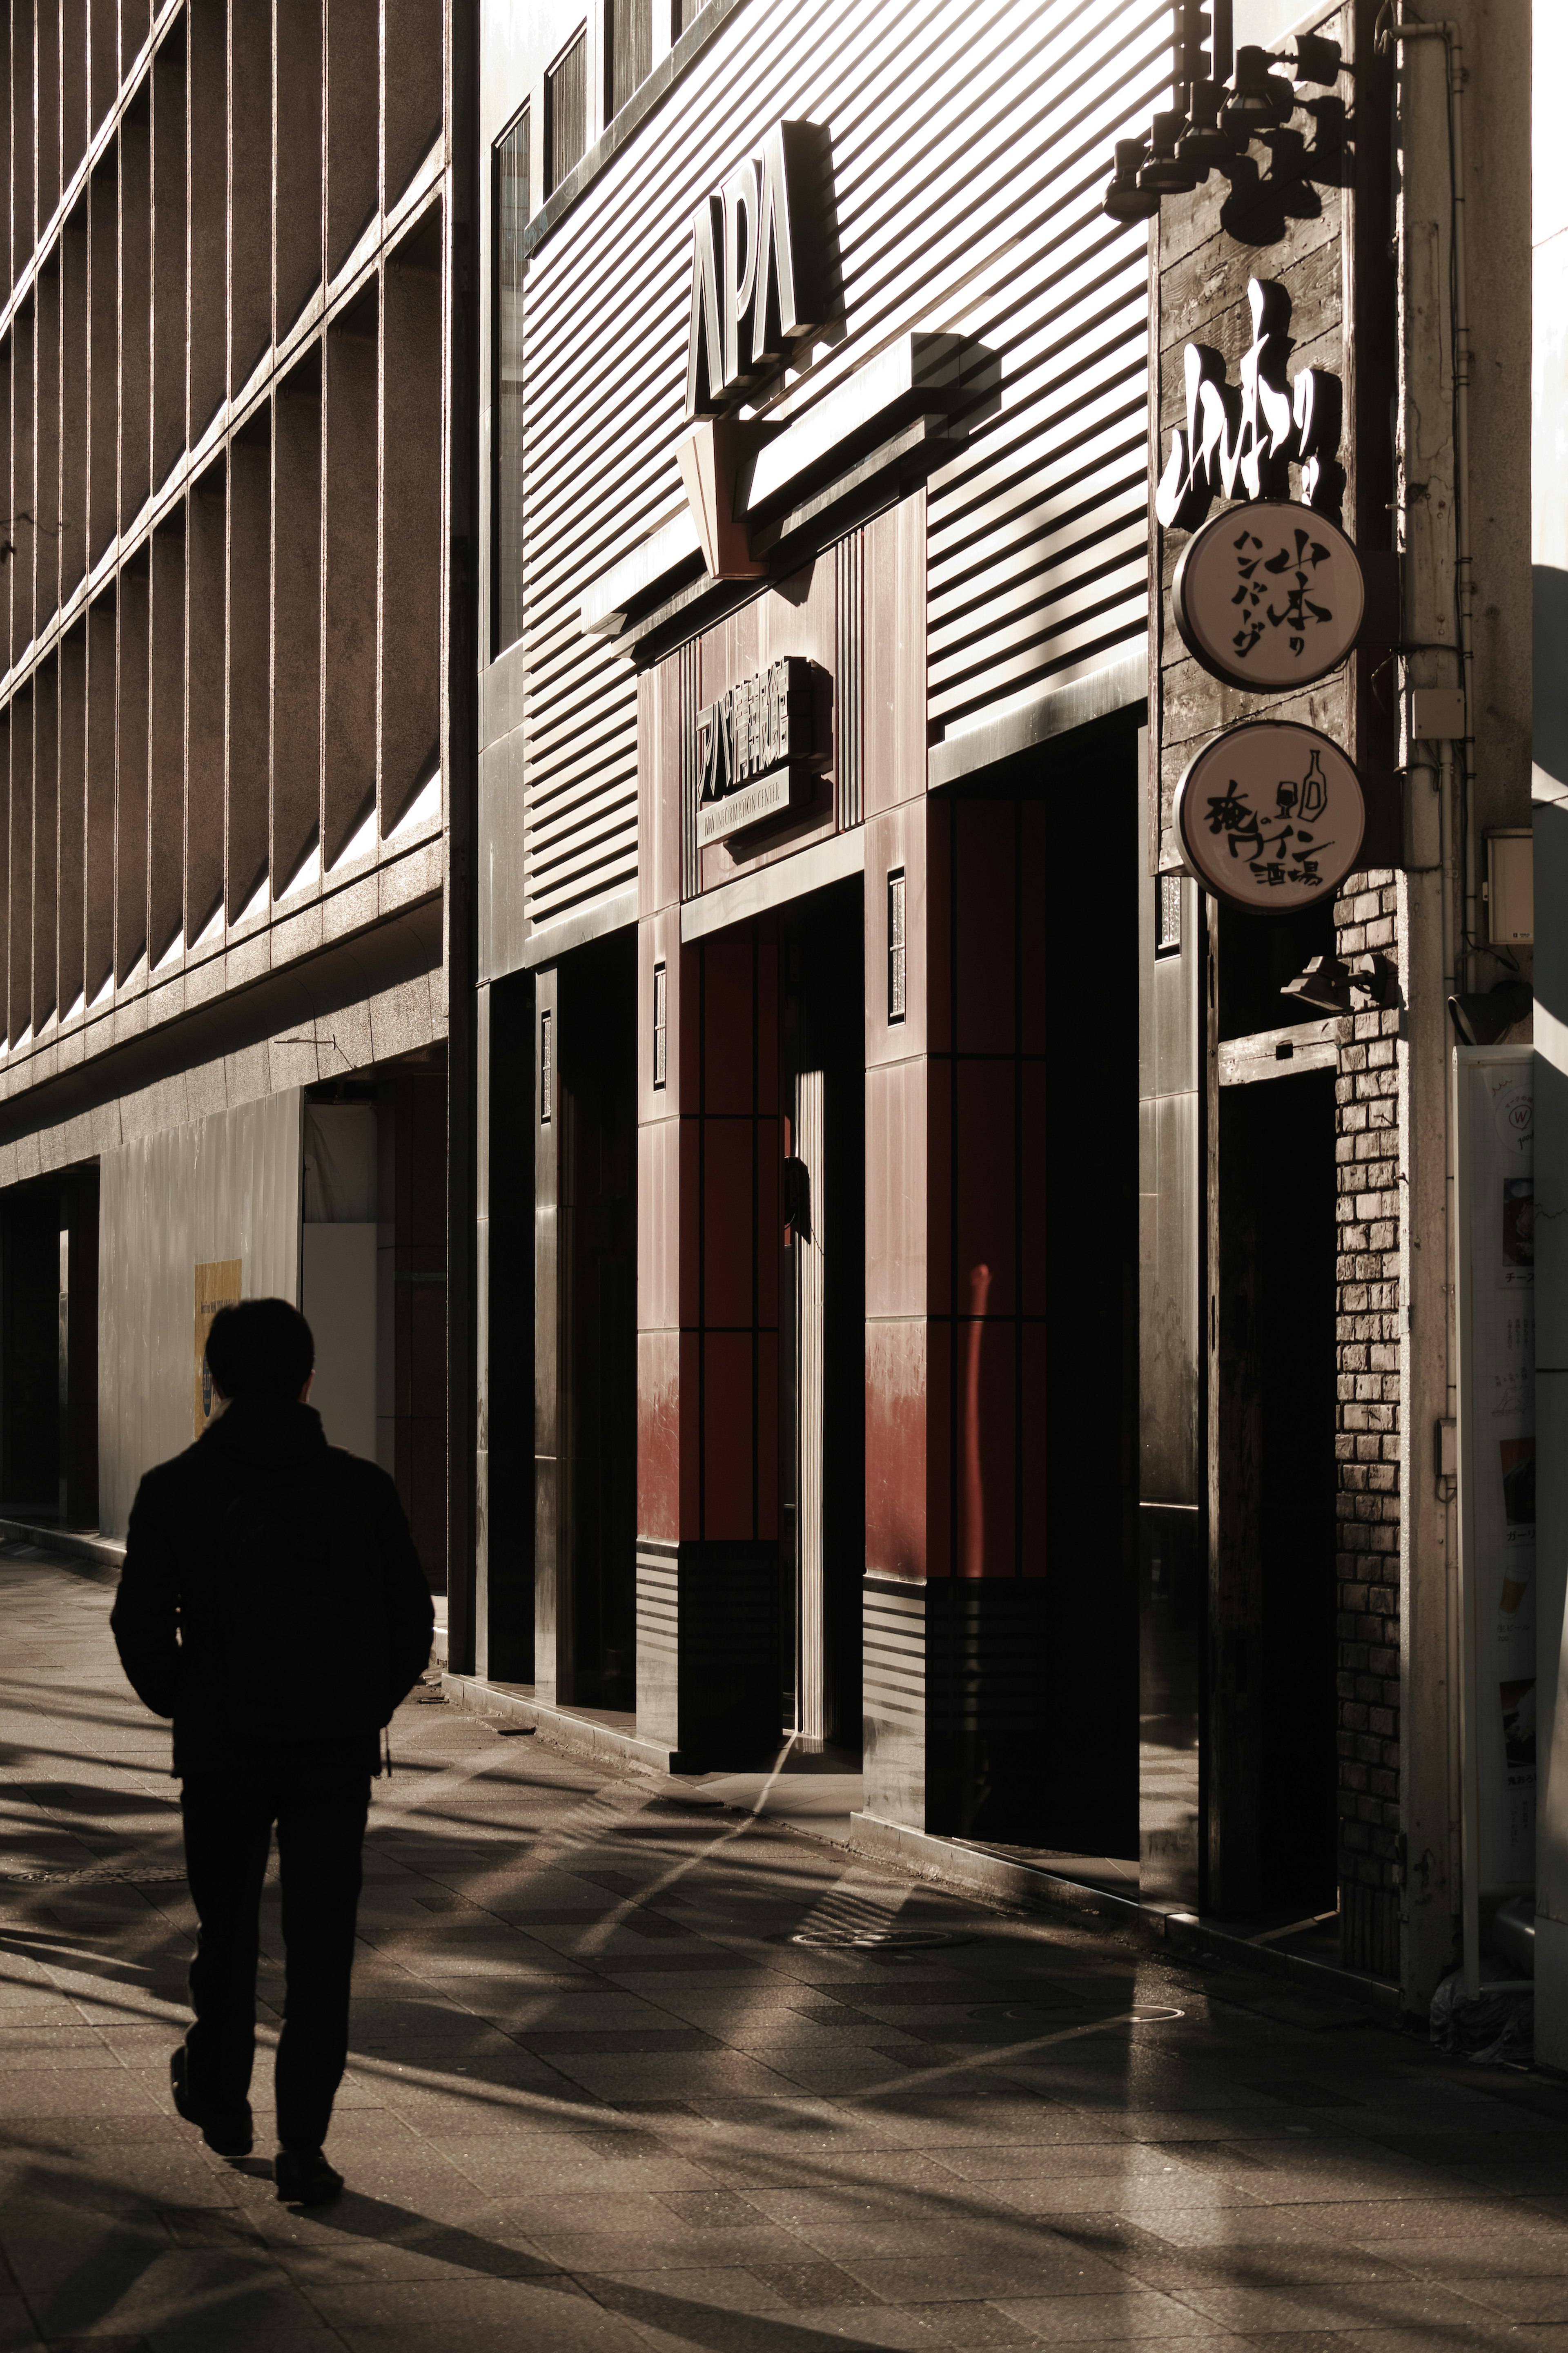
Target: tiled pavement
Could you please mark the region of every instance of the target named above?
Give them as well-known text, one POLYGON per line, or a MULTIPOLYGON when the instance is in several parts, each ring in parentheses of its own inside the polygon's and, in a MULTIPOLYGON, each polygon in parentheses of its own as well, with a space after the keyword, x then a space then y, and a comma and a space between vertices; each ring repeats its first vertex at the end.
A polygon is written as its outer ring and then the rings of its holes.
POLYGON ((165 1736, 121 1686, 107 1630, 108 1587, 14 1547, 0 1554, 5 1627, 0 1868, 122 1867, 123 1880, 0 1884, 1 2348, 254 2353, 644 2352, 649 2348, 802 2353, 819 2348, 1262 2346, 1277 2350, 1568 2346, 1568 2096, 1538 2077, 1468 2070, 1333 2005, 1263 1978, 1164 1960, 1129 1938, 963 1905, 787 1830, 696 1808, 673 1784, 605 1776, 443 1705, 407 1705, 393 1733, 399 1770, 374 1804, 352 2066, 330 2147, 351 2183, 342 2206, 308 2218, 276 2204, 265 2157, 226 2165, 169 2112, 166 2056, 180 2030, 190 1932, 165 1736), (790 1941, 891 1923, 951 1934, 952 1943, 907 1950, 790 1941))

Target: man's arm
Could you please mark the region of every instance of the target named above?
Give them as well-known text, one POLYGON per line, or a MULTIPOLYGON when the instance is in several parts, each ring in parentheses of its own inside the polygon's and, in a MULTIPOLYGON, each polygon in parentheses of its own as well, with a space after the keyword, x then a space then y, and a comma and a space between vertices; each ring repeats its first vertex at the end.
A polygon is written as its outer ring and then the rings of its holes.
POLYGON ((174 1715, 178 1671, 178 1579, 175 1556, 154 1473, 141 1482, 130 1518, 124 1563, 110 1623, 122 1667, 137 1695, 154 1713, 166 1718, 174 1715))

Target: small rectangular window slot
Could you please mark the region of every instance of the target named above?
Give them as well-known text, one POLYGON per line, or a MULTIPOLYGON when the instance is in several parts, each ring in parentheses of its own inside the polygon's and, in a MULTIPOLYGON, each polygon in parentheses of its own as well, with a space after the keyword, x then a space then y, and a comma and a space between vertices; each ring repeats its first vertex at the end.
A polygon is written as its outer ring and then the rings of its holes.
POLYGON ((540 1048, 540 1124, 551 1124, 552 1118, 553 1070, 552 1060, 552 1012, 547 1009, 542 1013, 540 1048))
POLYGON ((668 976, 666 964, 660 963, 654 967, 654 1063, 653 1084, 656 1089, 665 1088, 667 1082, 668 1056, 668 976))
POLYGON ((1182 896, 1183 876, 1178 872, 1163 872, 1157 877, 1155 955, 1158 958, 1180 954, 1182 945, 1182 896))
POLYGON ((902 869, 889 871, 887 883, 888 931, 888 1020, 890 1026, 904 1021, 906 1009, 907 960, 905 921, 905 876, 902 869))

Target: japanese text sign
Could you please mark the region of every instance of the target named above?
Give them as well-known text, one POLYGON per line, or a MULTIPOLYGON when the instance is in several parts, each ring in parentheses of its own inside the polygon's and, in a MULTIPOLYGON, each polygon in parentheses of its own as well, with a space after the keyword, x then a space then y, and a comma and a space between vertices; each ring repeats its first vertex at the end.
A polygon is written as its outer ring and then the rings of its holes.
POLYGON ((1173 819, 1184 860, 1205 888, 1233 904, 1262 913, 1283 912, 1313 902, 1336 890, 1358 862, 1365 819, 1364 798, 1354 765, 1329 737, 1296 723, 1266 721, 1239 725, 1213 740, 1191 762, 1177 788, 1173 819))
POLYGON ((1341 665, 1355 641, 1365 607, 1362 572, 1354 547, 1334 523, 1293 501, 1261 501, 1232 507, 1211 521, 1190 541, 1178 564, 1172 589, 1173 615, 1184 645, 1205 670, 1227 682, 1263 691, 1290 690, 1321 680, 1341 665))
POLYGON ((774 660, 765 670, 730 688, 697 713, 698 839, 702 846, 789 809, 805 764, 815 760, 815 685, 811 662, 794 656, 774 660))

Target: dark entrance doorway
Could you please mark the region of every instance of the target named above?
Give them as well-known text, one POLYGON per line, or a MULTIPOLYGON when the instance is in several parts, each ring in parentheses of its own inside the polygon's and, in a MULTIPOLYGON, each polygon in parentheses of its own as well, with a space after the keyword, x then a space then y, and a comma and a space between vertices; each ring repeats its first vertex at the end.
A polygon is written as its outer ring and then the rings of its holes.
MULTIPOLYGON (((1216 1466, 1229 1602, 1218 1631, 1228 1670, 1216 1691, 1212 1736, 1227 1754, 1225 1771, 1251 1782, 1257 1877, 1249 1894, 1245 1877, 1224 1896, 1225 1905, 1313 1917, 1334 1908, 1336 1876, 1335 1171, 1333 1072, 1324 1070, 1222 1088, 1219 1101, 1220 1216, 1219 1346, 1223 1446, 1216 1466)), ((1232 1804, 1249 1802, 1233 1785, 1232 1804)))
POLYGON ((1311 1919, 1334 1910, 1337 1872, 1336 1620, 1336 1199, 1334 1023, 1282 985, 1333 946, 1331 909, 1324 905, 1268 921, 1225 907, 1210 911, 1210 944, 1218 1037, 1209 1225, 1214 1335, 1208 1715, 1210 1822, 1205 1901, 1226 1915, 1311 1919))
POLYGON ((636 935, 629 930, 579 951, 560 966, 558 1090, 559 1150, 559 1370, 563 1475, 561 1483, 559 1697, 583 1706, 626 1712, 635 1708, 637 1389, 636 1385, 636 935))
POLYGON ((833 1748, 858 1752, 861 1741, 861 1578, 865 1557, 865 1058, 862 1012, 864 976, 862 892, 858 879, 799 902, 780 920, 780 1116, 784 1160, 781 1216, 779 1549, 781 1579, 781 1726, 807 1755, 833 1748))
POLYGON ((12 1190, 0 1206, 0 1509, 28 1522, 92 1530, 98 1526, 98 1306, 99 1173, 95 1164, 12 1190))

